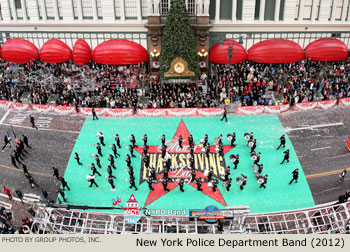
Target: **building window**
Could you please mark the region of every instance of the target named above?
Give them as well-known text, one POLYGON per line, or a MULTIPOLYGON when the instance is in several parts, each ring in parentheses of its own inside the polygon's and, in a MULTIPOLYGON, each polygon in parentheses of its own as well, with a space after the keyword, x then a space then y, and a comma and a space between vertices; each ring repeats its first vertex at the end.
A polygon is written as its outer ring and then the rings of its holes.
POLYGON ((210 20, 215 20, 216 8, 216 0, 210 0, 209 12, 210 20))
POLYGON ((260 0, 255 0, 255 11, 254 18, 255 20, 259 20, 260 16, 260 0))
POLYGON ((79 12, 78 9, 78 0, 72 0, 73 9, 73 13, 74 19, 78 19, 79 14, 77 13, 79 12))
POLYGON ((124 1, 125 9, 125 18, 128 19, 137 19, 137 1, 135 0, 126 0, 128 1, 124 1))
POLYGON ((23 20, 23 12, 22 7, 21 0, 16 0, 14 1, 15 5, 15 9, 18 21, 19 20, 23 20))
POLYGON ((336 4, 334 13, 335 17, 334 16, 335 20, 341 20, 342 16, 343 7, 344 3, 344 0, 336 0, 334 1, 336 4))
POLYGON ((93 19, 93 11, 92 0, 82 0, 82 5, 83 19, 93 19))
POLYGON ((196 0, 188 0, 188 7, 187 5, 188 15, 191 16, 196 16, 196 0))
POLYGON ((55 15, 54 10, 53 0, 45 0, 45 4, 47 19, 55 20, 53 19, 55 19, 55 15))
POLYGON ((160 15, 166 16, 168 14, 169 6, 169 0, 161 0, 160 3, 161 7, 160 5, 160 15))
POLYGON ((236 16, 237 21, 238 20, 242 20, 242 16, 243 4, 243 0, 237 0, 236 16))
POLYGON ((300 0, 296 0, 296 4, 295 15, 295 20, 298 20, 299 19, 300 9, 300 0))
POLYGON ((316 15, 315 20, 319 20, 320 10, 321 4, 321 0, 316 0, 316 15))
POLYGON ((266 0, 265 3, 265 9, 264 16, 264 20, 273 21, 274 19, 276 4, 276 0, 266 0))
POLYGON ((304 0, 303 15, 303 20, 311 20, 312 11, 313 1, 314 0, 304 0))
POLYGON ((280 0, 280 5, 279 16, 279 20, 283 21, 284 17, 285 0, 280 0))
POLYGON ((115 15, 115 19, 120 19, 121 17, 121 5, 120 1, 122 0, 114 0, 115 15))
POLYGON ((102 0, 96 0, 97 11, 97 15, 98 19, 102 19, 101 20, 103 19, 102 10, 102 0))
POLYGON ((58 12, 59 19, 62 20, 63 18, 62 2, 62 1, 63 0, 57 0, 58 12))
POLYGON ((42 11, 42 5, 41 0, 37 0, 38 8, 39 20, 41 20, 43 16, 42 11))
POLYGON ((347 9, 346 16, 345 20, 348 21, 349 17, 350 1, 350 0, 349 1, 347 9))
POLYGON ((145 0, 141 0, 141 14, 143 19, 147 19, 148 15, 148 4, 147 2, 149 1, 145 0))
POLYGON ((220 0, 220 20, 232 20, 232 0, 220 0))

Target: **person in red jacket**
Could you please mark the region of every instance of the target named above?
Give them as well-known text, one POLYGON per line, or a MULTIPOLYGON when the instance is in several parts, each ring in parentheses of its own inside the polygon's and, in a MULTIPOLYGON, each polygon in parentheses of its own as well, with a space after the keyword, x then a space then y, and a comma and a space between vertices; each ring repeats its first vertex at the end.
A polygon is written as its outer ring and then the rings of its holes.
POLYGON ((4 193, 8 196, 11 201, 12 199, 11 191, 7 188, 4 186, 4 193))

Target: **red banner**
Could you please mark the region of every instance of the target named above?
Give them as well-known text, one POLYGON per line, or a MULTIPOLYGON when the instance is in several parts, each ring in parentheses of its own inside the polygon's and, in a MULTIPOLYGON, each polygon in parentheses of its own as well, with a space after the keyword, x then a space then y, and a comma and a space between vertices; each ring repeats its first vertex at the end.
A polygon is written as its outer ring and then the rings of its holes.
POLYGON ((52 112, 52 106, 48 105, 33 104, 32 106, 32 110, 36 111, 37 112, 43 112, 45 113, 52 112))
POLYGON ((250 115, 263 114, 264 112, 264 106, 244 106, 242 107, 237 107, 236 110, 236 114, 239 115, 250 115))
POLYGON ((346 150, 350 151, 350 137, 347 138, 346 146, 347 146, 345 150, 346 150))
POLYGON ((264 113, 278 114, 282 112, 285 112, 289 110, 290 106, 289 104, 282 104, 284 105, 269 106, 265 106, 264 109, 264 113))
POLYGON ((297 111, 303 111, 315 109, 317 108, 318 102, 312 102, 308 103, 298 103, 294 105, 294 109, 292 110, 297 111))
POLYGON ((350 98, 341 98, 339 102, 339 106, 345 106, 350 105, 350 98))
POLYGON ((12 103, 12 107, 14 110, 21 111, 30 110, 29 104, 27 103, 23 103, 14 102, 12 103))
POLYGON ((13 105, 11 101, 0 100, 0 108, 8 108, 6 109, 12 108, 12 104, 13 105))
POLYGON ((317 108, 322 109, 328 109, 333 107, 336 106, 336 102, 338 101, 334 100, 328 100, 326 101, 321 101, 317 102, 317 108))
POLYGON ((64 115, 71 114, 76 114, 76 110, 75 107, 71 106, 51 106, 51 108, 52 112, 53 112, 64 115))
POLYGON ((219 116, 223 115, 224 108, 223 107, 219 107, 217 108, 198 108, 197 110, 198 116, 206 116, 210 117, 215 116, 219 116))

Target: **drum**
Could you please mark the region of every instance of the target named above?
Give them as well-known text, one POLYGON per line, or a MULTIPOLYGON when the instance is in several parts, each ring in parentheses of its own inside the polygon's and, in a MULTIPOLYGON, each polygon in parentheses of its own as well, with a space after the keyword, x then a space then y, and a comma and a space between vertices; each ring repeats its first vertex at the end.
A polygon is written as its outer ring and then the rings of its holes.
POLYGON ((247 140, 251 139, 250 138, 250 133, 245 133, 244 135, 244 139, 247 140))
POLYGON ((205 176, 208 176, 209 172, 208 170, 205 170, 204 173, 205 176))
POLYGON ((257 183, 260 184, 264 183, 264 178, 262 176, 257 179, 257 183))
POLYGON ((203 148, 201 148, 201 150, 204 154, 206 150, 203 146, 203 148))
POLYGON ((214 142, 215 145, 218 145, 219 143, 219 138, 217 137, 215 137, 214 142))
POLYGON ((208 188, 212 188, 213 184, 212 186, 212 182, 208 182, 208 188))
POLYGON ((200 139, 200 144, 203 144, 204 143, 204 139, 200 139))
POLYGON ((220 175, 223 176, 225 176, 225 172, 224 171, 220 171, 220 175))
POLYGON ((96 158, 96 156, 94 155, 92 155, 92 158, 96 158))
POLYGON ((253 141, 249 141, 248 144, 249 147, 251 147, 255 144, 254 143, 253 141))
POLYGON ((256 161, 257 159, 257 157, 254 153, 252 156, 251 154, 251 159, 252 161, 256 161))
POLYGON ((217 146, 215 149, 216 154, 217 153, 219 153, 219 149, 220 150, 217 146))
POLYGON ((227 138, 230 142, 233 138, 233 135, 231 134, 227 134, 227 138))
POLYGON ((229 156, 231 162, 234 163, 236 160, 236 156, 232 154, 232 155, 229 156))
POLYGON ((243 183, 243 179, 241 177, 237 177, 236 180, 237 185, 241 186, 243 183))

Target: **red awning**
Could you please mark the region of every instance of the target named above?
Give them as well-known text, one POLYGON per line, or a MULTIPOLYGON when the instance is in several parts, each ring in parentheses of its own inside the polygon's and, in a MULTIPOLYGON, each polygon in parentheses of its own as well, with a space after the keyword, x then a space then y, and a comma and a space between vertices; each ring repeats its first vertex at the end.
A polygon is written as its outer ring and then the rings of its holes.
POLYGON ((271 39, 269 40, 265 40, 258 43, 249 48, 248 53, 248 60, 260 63, 285 63, 298 62, 304 58, 304 53, 302 48, 297 43, 290 40, 282 39, 271 39))
POLYGON ((73 60, 75 64, 79 65, 83 65, 87 63, 91 60, 92 56, 91 53, 91 49, 87 42, 86 41, 82 39, 78 39, 74 45, 73 50, 73 60))
POLYGON ((72 59, 72 50, 63 41, 56 39, 51 39, 44 43, 44 44, 40 50, 40 59, 45 62, 52 63, 59 63, 68 61, 72 59))
POLYGON ((100 44, 94 49, 92 58, 96 62, 101 64, 120 65, 124 65, 135 64, 148 61, 148 52, 144 47, 137 43, 128 40, 115 39, 109 40, 104 42, 100 44))
POLYGON ((331 38, 323 38, 312 42, 305 48, 305 58, 311 59, 317 61, 340 61, 345 60, 348 56, 348 50, 345 44, 341 41, 337 39, 331 38))
POLYGON ((2 58, 7 61, 17 63, 25 63, 31 60, 35 60, 39 58, 38 52, 38 48, 31 42, 30 41, 18 38, 13 38, 15 39, 10 39, 6 41, 1 49, 1 58, 2 58))
POLYGON ((247 54, 245 48, 236 41, 229 39, 225 39, 224 41, 223 39, 223 43, 221 46, 218 42, 210 49, 209 56, 209 60, 212 62, 222 64, 228 64, 228 49, 231 44, 233 48, 232 51, 231 64, 239 63, 246 60, 247 58, 247 54))

